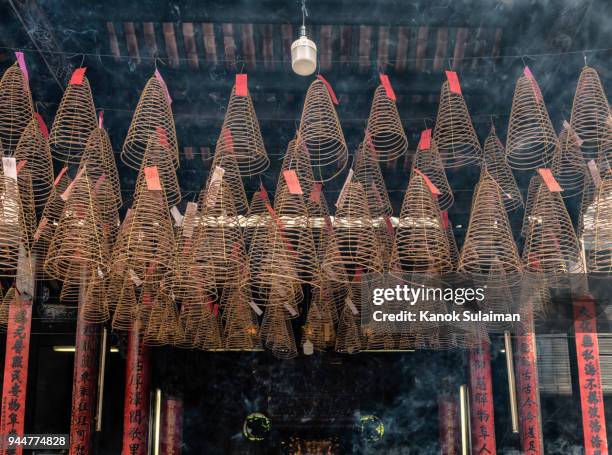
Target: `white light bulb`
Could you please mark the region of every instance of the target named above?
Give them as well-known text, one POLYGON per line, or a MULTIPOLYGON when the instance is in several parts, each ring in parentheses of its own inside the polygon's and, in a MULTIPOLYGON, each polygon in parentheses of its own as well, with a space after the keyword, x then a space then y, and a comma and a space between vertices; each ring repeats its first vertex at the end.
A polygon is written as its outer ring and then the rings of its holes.
POLYGON ((305 26, 301 26, 300 31, 300 37, 294 41, 291 47, 292 67, 293 71, 299 75, 306 76, 313 74, 315 72, 317 64, 317 49, 315 43, 306 36, 306 31, 305 26))

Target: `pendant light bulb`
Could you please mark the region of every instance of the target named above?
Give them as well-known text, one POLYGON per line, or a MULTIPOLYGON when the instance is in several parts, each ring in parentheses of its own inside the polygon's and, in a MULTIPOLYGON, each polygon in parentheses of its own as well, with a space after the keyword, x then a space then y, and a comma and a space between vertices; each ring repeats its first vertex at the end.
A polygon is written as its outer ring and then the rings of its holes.
POLYGON ((302 76, 309 76, 315 72, 317 64, 317 48, 314 42, 308 38, 306 33, 305 20, 306 12, 304 0, 302 4, 303 21, 300 30, 300 37, 292 43, 291 50, 292 68, 295 73, 302 76))

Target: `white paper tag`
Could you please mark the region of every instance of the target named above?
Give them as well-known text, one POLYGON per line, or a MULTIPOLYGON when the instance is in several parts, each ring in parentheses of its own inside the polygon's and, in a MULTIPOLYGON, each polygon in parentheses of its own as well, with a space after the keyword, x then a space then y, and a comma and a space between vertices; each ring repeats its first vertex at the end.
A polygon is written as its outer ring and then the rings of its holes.
POLYGON ((592 179, 597 189, 600 186, 602 182, 599 170, 597 164, 594 160, 590 160, 587 164, 592 179))
POLYGON ((182 225, 183 221, 183 216, 180 212, 178 208, 175 206, 173 206, 170 211, 175 221, 175 226, 179 227, 182 225))
POLYGON ((346 301, 346 304, 354 315, 360 314, 357 308, 349 297, 347 297, 345 303, 346 301))
POLYGON ((253 301, 251 301, 253 300, 249 301, 249 305, 258 316, 260 316, 264 313, 263 312, 259 306, 253 301))
POLYGON ((185 214, 182 221, 183 226, 182 235, 184 237, 191 238, 195 227, 198 204, 193 202, 188 202, 186 209, 185 214))
POLYGON ((224 175, 225 171, 222 167, 216 166, 212 176, 209 183, 207 195, 206 200, 206 207, 213 207, 216 203, 218 193, 221 186, 221 182, 224 175))
POLYGON ((314 347, 313 343, 309 340, 306 340, 303 345, 303 353, 306 355, 312 355, 314 352, 314 347))
POLYGON ((98 267, 97 272, 97 273, 99 277, 100 278, 104 278, 104 274, 102 270, 98 267))
POLYGON ((14 157, 2 157, 3 170, 4 176, 12 179, 15 181, 17 181, 16 161, 14 157))
POLYGON ((573 129, 569 123, 565 120, 564 119, 563 124, 564 128, 570 133, 573 134, 579 147, 582 146, 583 142, 584 142, 573 129))
POLYGON ((129 269, 128 273, 130 278, 134 283, 138 288, 143 282, 134 271, 133 269, 129 269))
POLYGON ((284 304, 285 309, 289 312, 291 316, 297 316, 298 314, 298 313, 292 306, 287 303, 284 304))
POLYGON ((353 177, 353 169, 350 169, 347 176, 335 205, 337 208, 341 206, 344 199, 346 190, 353 177))

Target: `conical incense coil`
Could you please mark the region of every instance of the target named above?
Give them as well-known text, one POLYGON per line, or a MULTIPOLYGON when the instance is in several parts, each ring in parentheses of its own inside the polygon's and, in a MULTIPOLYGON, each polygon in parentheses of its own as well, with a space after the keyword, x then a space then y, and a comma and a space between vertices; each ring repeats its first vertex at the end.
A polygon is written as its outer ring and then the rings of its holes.
POLYGON ((605 139, 605 135, 609 134, 610 126, 608 123, 611 113, 612 114, 608 100, 598 74, 595 69, 585 66, 582 71, 579 78, 573 102, 570 124, 572 128, 584 142, 581 145, 584 153, 584 157, 588 160, 598 158, 598 149, 602 146, 605 139))
POLYGON ((113 310, 112 325, 113 330, 122 330, 126 331, 131 329, 138 314, 138 310, 136 292, 136 285, 133 281, 127 274, 123 275, 118 274, 113 271, 107 290, 107 300, 109 307, 113 310))
POLYGON ((259 325, 256 314, 250 304, 250 297, 244 288, 234 287, 229 289, 227 302, 223 313, 223 317, 226 321, 224 328, 224 339, 225 349, 237 351, 251 351, 261 349, 261 343, 259 335, 259 325))
POLYGON ((378 274, 382 273, 384 269, 382 258, 380 254, 380 246, 370 213, 364 189, 359 182, 352 180, 346 186, 339 199, 338 208, 333 223, 333 229, 334 241, 329 243, 322 265, 323 270, 331 280, 344 282, 356 272, 367 274, 371 273, 378 274))
POLYGON ((552 162, 552 171, 556 180, 563 189, 562 197, 567 198, 581 193, 584 189, 583 185, 587 168, 583 158, 581 148, 574 132, 564 128, 559 137, 559 145, 556 150, 552 162))
POLYGON ((144 168, 156 166, 157 167, 161 183, 166 196, 167 204, 171 207, 178 204, 181 200, 181 194, 180 187, 174 166, 167 145, 165 145, 164 139, 157 134, 152 134, 149 139, 148 145, 142 160, 142 164, 136 185, 137 188, 142 187, 145 177, 144 168))
POLYGON ((244 226, 243 235, 245 244, 249 250, 254 237, 261 237, 268 230, 268 226, 271 216, 265 205, 270 203, 266 190, 262 186, 259 191, 255 191, 252 196, 251 202, 247 214, 247 219, 252 220, 244 226))
POLYGON ((584 273, 584 268, 581 255, 581 250, 572 223, 561 196, 558 192, 551 192, 539 176, 541 182, 535 197, 531 215, 533 219, 528 228, 523 253, 523 260, 526 271, 533 272, 543 272, 546 278, 554 279, 556 275, 560 276, 571 273, 584 273))
POLYGON ((453 193, 447 178, 445 170, 435 140, 432 140, 429 147, 426 149, 417 148, 413 164, 413 168, 415 167, 428 177, 429 179, 438 189, 440 193, 437 197, 438 204, 441 210, 446 210, 452 206, 454 201, 453 193))
POLYGON ((36 207, 40 208, 44 206, 52 190, 54 178, 53 166, 50 148, 46 137, 42 134, 38 120, 33 117, 24 130, 22 135, 16 147, 14 156, 17 162, 25 161, 25 168, 30 172, 32 179, 32 184, 33 196, 36 207))
MULTIPOLYGON (((297 140, 293 139, 289 143, 281 165, 281 171, 280 178, 282 176, 282 172, 288 170, 294 170, 298 178, 300 185, 305 197, 311 193, 315 179, 310 162, 310 155, 304 146, 303 142, 298 144, 297 140)), ((279 178, 278 182, 279 184, 283 180, 279 178)), ((278 193, 278 186, 275 193, 278 193)))
POLYGON ((360 182, 367 196, 371 215, 375 218, 389 216, 391 216, 393 212, 384 179, 378 163, 375 159, 375 153, 367 143, 361 143, 358 148, 353 166, 355 180, 360 182))
POLYGON ((88 79, 84 75, 79 83, 69 83, 65 91, 55 117, 49 137, 49 143, 56 158, 68 164, 78 164, 91 133, 97 126, 95 108, 88 79))
POLYGON ((113 250, 111 261, 115 273, 126 273, 134 281, 160 282, 174 264, 175 240, 172 221, 162 186, 158 179, 152 178, 152 183, 142 179, 137 187, 130 215, 125 221, 117 236, 113 250))
POLYGON ((59 280, 65 280, 67 272, 73 263, 78 262, 81 267, 87 267, 103 275, 107 274, 109 270, 109 258, 108 243, 104 234, 92 186, 87 174, 83 172, 75 178, 72 188, 68 188, 69 194, 64 193, 64 198, 67 198, 63 211, 50 243, 44 266, 46 273, 59 280))
MULTIPOLYGON (((583 185, 584 190, 581 196, 581 201, 580 206, 579 217, 577 225, 577 237, 581 238, 584 232, 588 231, 593 232, 594 228, 593 223, 593 212, 592 203, 595 197, 597 190, 591 174, 587 173, 584 180, 583 185)), ((598 173, 602 180, 605 174, 600 171, 598 173)))
POLYGON ((452 168, 480 162, 482 155, 481 147, 473 126, 471 118, 463 96, 450 90, 449 82, 445 81, 442 86, 434 134, 434 139, 436 143, 445 168, 452 168))
POLYGON ((287 318, 287 312, 282 305, 272 304, 265 312, 260 331, 263 344, 276 357, 284 359, 289 359, 297 356, 297 350, 292 327, 290 322, 287 318))
MULTIPOLYGON (((210 180, 216 167, 220 167, 224 170, 223 177, 224 182, 228 187, 233 199, 236 212, 241 215, 247 213, 249 205, 238 166, 234 155, 230 154, 215 154, 210 170, 208 179, 210 180)), ((209 184, 207 181, 207 187, 209 184)))
POLYGON ((221 153, 232 153, 235 157, 242 176, 253 176, 261 173, 269 167, 269 162, 256 114, 248 88, 243 96, 238 93, 235 84, 231 92, 221 132, 221 136, 217 146, 217 154, 221 145, 223 149, 221 153))
POLYGON ((26 250, 30 242, 19 195, 17 180, 1 174, 0 179, 0 277, 14 277, 18 267, 18 260, 20 252, 20 248, 26 250))
MULTIPOLYGON (((359 352, 362 348, 362 339, 360 315, 358 305, 360 304, 351 291, 347 297, 344 303, 341 311, 337 329, 335 349, 338 352, 353 354, 359 352)), ((352 286, 353 290, 356 286, 352 286)))
POLYGON ((17 63, 15 63, 6 70, 0 81, 0 144, 3 150, 9 155, 13 154, 23 132, 32 119, 34 112, 32 98, 28 83, 17 63))
POLYGON ((438 206, 424 178, 419 173, 413 173, 406 191, 395 235, 395 242, 391 262, 391 272, 396 273, 430 273, 437 274, 452 271, 452 263, 448 241, 438 206))
POLYGON ((375 150, 374 157, 375 161, 393 161, 405 153, 408 147, 408 143, 395 101, 388 97, 385 89, 383 85, 379 85, 375 91, 367 124, 366 134, 370 139, 375 150))
POLYGON ((107 298, 107 278, 99 274, 97 270, 91 270, 89 278, 87 280, 83 300, 80 304, 84 320, 93 323, 104 323, 110 319, 110 313, 107 298))
POLYGON ((81 160, 79 168, 86 166, 88 174, 92 182, 99 187, 103 185, 104 191, 109 193, 104 197, 105 201, 109 203, 109 209, 118 210, 122 205, 122 200, 119 177, 112 147, 108 134, 104 128, 97 128, 92 131, 89 137, 81 160))
POLYGON ((336 338, 334 323, 329 306, 321 306, 313 300, 309 308, 305 324, 303 328, 301 344, 303 348, 306 343, 311 343, 316 351, 324 351, 334 347, 336 338))
POLYGON ((310 155, 313 171, 316 181, 328 181, 340 173, 348 161, 348 150, 342 129, 329 92, 324 82, 317 78, 309 87, 305 100, 298 132, 298 143, 303 142, 310 155))
POLYGON ((125 164, 134 169, 140 169, 151 134, 157 134, 164 137, 167 143, 166 152, 176 167, 178 167, 179 157, 174 119, 170 105, 167 89, 162 79, 154 75, 148 81, 142 93, 132 119, 121 153, 121 159, 125 164))
POLYGON ((492 283, 498 283, 494 280, 499 279, 501 285, 512 284, 520 280, 522 271, 521 261, 507 214, 504 208, 500 187, 490 174, 484 169, 476 189, 470 214, 470 220, 459 263, 458 271, 475 276, 490 275, 495 271, 497 276, 490 276, 492 283))
POLYGON ((490 133, 485 142, 484 149, 484 163, 487 171, 500 187, 502 192, 502 200, 507 211, 515 210, 524 205, 522 196, 515 179, 512 170, 506 162, 505 157, 505 149, 497 135, 493 126, 490 133))
POLYGON ((179 330, 179 321, 178 310, 174 302, 164 293, 152 295, 150 307, 141 308, 141 316, 145 322, 144 339, 145 344, 153 346, 173 345, 176 339, 176 335, 179 330))
POLYGON ((218 351, 223 349, 222 330, 220 318, 215 309, 211 310, 205 306, 204 309, 205 314, 198 327, 194 347, 202 350, 213 351, 218 351))
POLYGON ((585 244, 588 239, 588 255, 587 259, 590 272, 595 272, 612 273, 612 173, 608 172, 601 185, 597 188, 593 202, 590 205, 588 214, 593 220, 588 229, 584 230, 585 244))
POLYGON ((452 225, 448 217, 448 212, 445 211, 441 213, 443 225, 445 228, 447 239, 448 240, 450 256, 452 265, 452 270, 456 270, 458 266, 459 262, 459 252, 452 225))
POLYGON ((536 81, 532 76, 523 75, 517 81, 514 94, 507 135, 506 154, 507 161, 511 168, 519 170, 527 170, 546 167, 552 157, 558 141, 542 96, 536 81))
POLYGON ((210 181, 207 187, 200 195, 201 212, 200 217, 200 227, 194 240, 193 253, 190 259, 193 263, 194 270, 207 269, 218 286, 235 285, 241 285, 240 281, 248 267, 248 261, 234 200, 224 176, 221 181, 210 181))
POLYGON ((522 226, 521 233, 522 236, 525 237, 533 220, 532 214, 534 202, 538 191, 541 180, 537 174, 531 177, 528 187, 522 226))
POLYGON ((319 182, 315 183, 307 201, 307 205, 313 238, 315 245, 317 257, 320 263, 323 259, 329 243, 334 239, 333 234, 333 228, 328 205, 319 182))

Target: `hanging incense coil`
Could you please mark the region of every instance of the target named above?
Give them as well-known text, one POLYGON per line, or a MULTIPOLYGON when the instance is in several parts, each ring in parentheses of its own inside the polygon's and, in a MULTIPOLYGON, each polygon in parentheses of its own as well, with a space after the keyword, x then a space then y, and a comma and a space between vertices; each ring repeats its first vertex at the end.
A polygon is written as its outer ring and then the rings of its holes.
POLYGON ((599 187, 595 192, 595 196, 587 212, 587 216, 593 221, 584 229, 585 244, 588 243, 588 255, 587 259, 589 272, 595 272, 612 273, 612 173, 608 172, 599 187))
POLYGON ((328 181, 338 175, 344 168, 348 160, 348 150, 338 117, 328 90, 323 81, 317 79, 311 83, 305 98, 297 140, 298 144, 302 143, 309 153, 316 181, 328 181))
POLYGON ((547 167, 558 144, 558 140, 550 119, 547 109, 536 81, 531 77, 523 75, 517 81, 514 94, 507 135, 506 154, 506 160, 512 169, 527 170, 547 167))
POLYGON ((563 198, 571 197, 581 193, 584 189, 584 180, 587 170, 579 143, 574 132, 564 128, 559 137, 559 145, 556 150, 552 162, 552 172, 555 178, 563 190, 562 195, 563 198))
POLYGON ((230 153, 234 155, 242 177, 258 175, 267 169, 270 163, 268 158, 250 93, 247 88, 246 96, 237 96, 235 84, 231 92, 216 152, 219 153, 219 146, 222 154, 230 153))
POLYGON ((18 267, 18 261, 20 249, 26 252, 30 241, 19 194, 17 181, 4 175, 0 175, 0 277, 14 277, 18 267))
POLYGON ((521 280, 522 267, 518 249, 514 240, 508 216, 504 208, 502 196, 502 189, 485 169, 476 188, 471 208, 469 225, 459 261, 458 271, 475 276, 482 276, 486 275, 490 284, 511 285, 521 280))
POLYGON ((495 129, 492 125, 491 131, 485 142, 484 149, 484 163, 487 171, 500 187, 502 192, 502 198, 506 211, 511 211, 523 206, 523 199, 510 166, 506 163, 505 156, 505 149, 496 133, 495 129))
POLYGON ((374 151, 374 159, 377 161, 392 161, 397 159, 407 151, 408 143, 399 114, 397 107, 396 102, 387 96, 386 91, 383 85, 379 85, 375 91, 368 120, 366 131, 366 136, 371 141, 374 151))
POLYGON ((324 351, 335 346, 336 336, 334 324, 338 317, 332 302, 323 296, 325 292, 318 288, 313 290, 313 295, 306 319, 303 329, 301 345, 303 346, 307 342, 312 343, 315 350, 320 351, 324 351))
POLYGON ((216 312, 215 307, 204 306, 203 311, 204 314, 198 327, 194 347, 202 350, 213 351, 223 350, 222 329, 219 315, 216 312))
POLYGON ((462 94, 450 91, 449 81, 445 81, 441 87, 440 99, 433 138, 436 143, 445 168, 452 168, 459 167, 473 163, 479 163, 482 157, 482 151, 480 143, 474 129, 468 109, 462 94))
POLYGON ((121 153, 121 160, 128 166, 134 169, 140 170, 151 135, 156 134, 163 138, 165 149, 176 169, 179 163, 179 154, 174 120, 165 83, 153 75, 148 81, 142 93, 132 119, 121 153))
POLYGON ((112 323, 113 330, 119 330, 126 331, 130 330, 133 326, 138 314, 137 298, 136 293, 137 289, 135 284, 128 275, 121 276, 113 272, 107 288, 107 300, 109 307, 113 312, 112 323))
POLYGON ((532 214, 534 203, 541 181, 538 175, 535 175, 531 177, 528 187, 524 213, 521 234, 524 238, 526 236, 530 225, 533 220, 532 214))
POLYGON ((266 190, 261 187, 259 191, 255 191, 253 194, 247 215, 248 223, 244 226, 243 235, 245 244, 249 250, 254 237, 260 238, 267 231, 270 219, 270 213, 265 206, 270 203, 266 190))
POLYGON ((218 154, 216 153, 213 159, 209 176, 209 180, 216 167, 220 167, 224 169, 223 180, 228 187, 232 195, 233 203, 237 213, 241 215, 247 213, 249 206, 248 200, 245 191, 240 172, 234 155, 230 154, 218 154))
POLYGON ((137 182, 135 187, 139 188, 143 186, 145 177, 144 168, 155 166, 157 167, 161 183, 166 196, 167 204, 171 207, 178 204, 181 200, 181 194, 180 187, 174 166, 167 146, 163 145, 158 134, 152 134, 149 139, 148 145, 142 159, 142 163, 137 182))
POLYGON ((532 221, 529 225, 526 236, 525 245, 523 251, 523 259, 525 270, 532 272, 543 272, 546 278, 555 279, 555 277, 571 273, 584 273, 584 267, 578 242, 572 223, 561 196, 558 192, 551 192, 539 176, 540 182, 534 201, 531 215, 532 221))
POLYGON ((17 162, 25 161, 25 169, 30 172, 34 200, 36 208, 40 208, 44 206, 52 190, 54 178, 52 158, 50 148, 47 139, 41 132, 38 120, 33 117, 27 125, 16 147, 14 156, 17 162))
POLYGON ((13 155, 21 136, 24 130, 31 121, 34 114, 33 103, 29 85, 17 63, 15 63, 6 70, 0 81, 0 145, 7 155, 13 155))
POLYGON ((452 263, 447 236, 437 203, 434 198, 423 177, 417 173, 413 172, 404 198, 395 236, 395 241, 390 266, 392 273, 420 273, 437 274, 452 271, 452 263))
POLYGON ((351 286, 351 291, 347 297, 343 305, 338 323, 335 350, 338 352, 353 354, 359 352, 362 348, 362 341, 361 324, 359 312, 359 298, 355 298, 354 292, 359 286, 358 284, 351 286))
POLYGON ((352 180, 347 185, 339 203, 333 223, 333 232, 334 240, 329 243, 322 264, 322 268, 329 278, 335 281, 345 282, 357 272, 365 274, 381 274, 384 269, 383 261, 380 252, 380 246, 372 220, 363 186, 357 180, 352 180))
POLYGON ((378 163, 375 159, 375 153, 370 146, 365 143, 361 143, 358 148, 353 166, 355 180, 360 182, 367 196, 371 215, 375 218, 389 216, 391 216, 393 212, 384 179, 378 163))
POLYGON ((597 71, 591 67, 585 66, 580 74, 573 102, 570 125, 583 142, 581 146, 586 160, 598 159, 598 151, 603 145, 611 127, 608 123, 612 112, 606 95, 597 71))
POLYGON ((227 302, 223 313, 223 317, 226 321, 224 329, 224 341, 225 349, 236 351, 252 351, 262 349, 259 334, 259 324, 255 313, 249 303, 251 299, 245 288, 237 287, 229 288, 227 302))
MULTIPOLYGON (((584 232, 590 230, 591 232, 594 230, 593 219, 593 209, 591 206, 596 194, 597 190, 591 174, 587 173, 584 179, 583 186, 584 190, 581 196, 581 201, 580 206, 579 217, 577 225, 577 236, 579 239, 583 237, 584 232)), ((603 180, 605 173, 599 171, 600 178, 603 180)))
POLYGON ((432 140, 429 148, 425 150, 417 148, 413 164, 413 168, 415 167, 428 177, 433 184, 437 187, 441 194, 437 196, 437 199, 440 210, 446 210, 452 206, 454 201, 453 193, 447 178, 443 163, 438 150, 435 140, 432 140))
POLYGON ((49 137, 49 144, 54 154, 57 159, 68 164, 78 164, 91 133, 97 126, 96 113, 88 78, 84 76, 81 84, 69 83, 65 91, 55 117, 49 137))
POLYGON ((174 345, 176 339, 176 335, 179 330, 179 322, 178 309, 172 300, 164 293, 152 295, 150 307, 141 306, 141 317, 145 323, 144 338, 145 344, 152 346, 174 345))
MULTIPOLYGON (((276 357, 284 359, 289 359, 297 356, 297 350, 292 327, 290 322, 287 318, 287 311, 280 305, 275 302, 266 309, 260 330, 262 341, 265 347, 276 357)), ((273 299, 279 299, 276 295, 273 299)))
POLYGON ((107 275, 109 268, 109 257, 108 244, 104 234, 92 186, 85 171, 74 182, 49 246, 47 256, 44 264, 45 272, 55 279, 64 280, 74 263, 79 263, 79 266, 107 275))
MULTIPOLYGON (((280 177, 282 177, 282 172, 288 170, 293 170, 295 171, 302 190, 305 196, 311 194, 315 179, 310 162, 310 155, 303 145, 303 143, 298 143, 295 138, 289 142, 289 143, 281 165, 281 172, 280 177)), ((279 178, 279 185, 282 180, 279 178)), ((278 186, 275 193, 278 193, 278 186)))
POLYGON ((450 256, 452 265, 452 270, 456 270, 458 266, 459 262, 459 252, 453 229, 452 224, 448 218, 448 212, 441 212, 443 225, 445 228, 447 239, 448 240, 450 256))
POLYGON ((110 313, 107 298, 107 284, 106 277, 102 275, 96 270, 90 270, 90 275, 87 280, 82 302, 80 304, 84 320, 93 323, 104 323, 110 319, 110 313))

